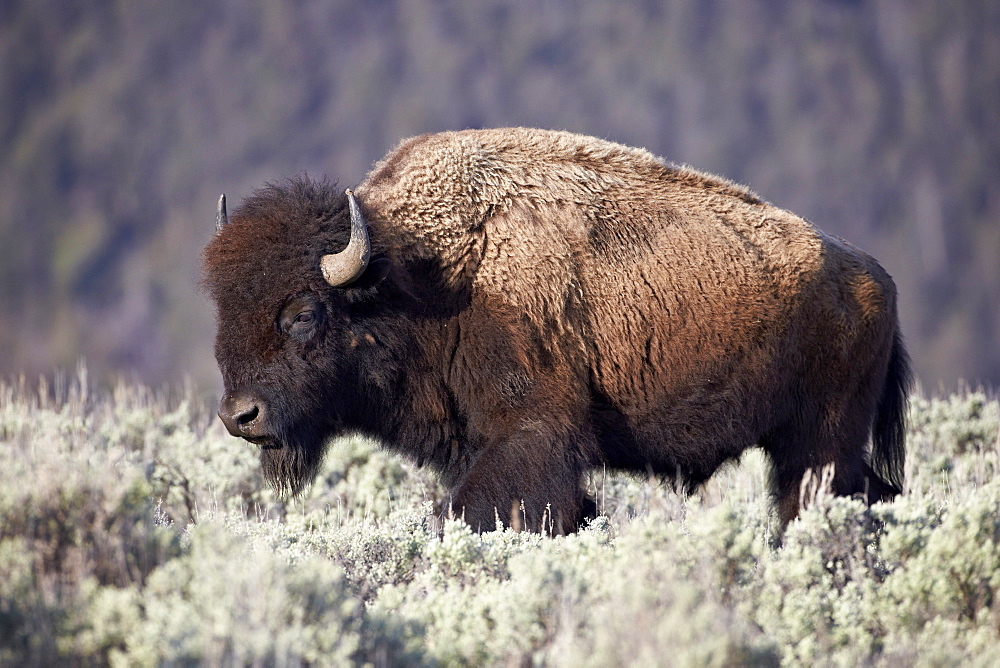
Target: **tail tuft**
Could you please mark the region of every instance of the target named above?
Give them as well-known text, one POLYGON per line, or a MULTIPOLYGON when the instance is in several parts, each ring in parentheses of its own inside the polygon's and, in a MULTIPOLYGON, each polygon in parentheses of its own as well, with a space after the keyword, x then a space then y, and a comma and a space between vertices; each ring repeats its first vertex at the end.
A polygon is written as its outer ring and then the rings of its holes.
POLYGON ((905 442, 907 399, 913 380, 908 356, 898 329, 894 337, 888 369, 882 394, 878 404, 873 427, 873 443, 871 457, 871 470, 888 489, 883 490, 882 497, 891 497, 902 491, 904 474, 905 456, 905 442))

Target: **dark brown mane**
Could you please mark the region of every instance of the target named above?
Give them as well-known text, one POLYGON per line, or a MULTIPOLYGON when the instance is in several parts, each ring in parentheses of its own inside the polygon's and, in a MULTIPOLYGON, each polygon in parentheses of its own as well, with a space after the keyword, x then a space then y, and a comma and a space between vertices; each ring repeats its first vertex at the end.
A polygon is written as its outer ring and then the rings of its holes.
POLYGON ((272 281, 289 272, 300 273, 325 253, 334 252, 346 243, 346 198, 335 182, 326 179, 312 180, 305 174, 277 183, 267 183, 243 200, 229 215, 229 224, 217 233, 202 252, 203 272, 202 285, 218 300, 223 294, 242 291, 248 271, 254 273, 261 267, 272 267, 272 281))

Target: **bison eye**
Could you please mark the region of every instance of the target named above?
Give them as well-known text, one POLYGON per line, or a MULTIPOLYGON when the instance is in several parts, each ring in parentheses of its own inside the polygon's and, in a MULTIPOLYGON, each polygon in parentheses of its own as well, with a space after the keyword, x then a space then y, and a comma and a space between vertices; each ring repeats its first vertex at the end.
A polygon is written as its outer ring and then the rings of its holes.
POLYGON ((286 303, 280 315, 279 322, 280 329, 290 336, 301 341, 305 341, 313 336, 322 322, 323 310, 323 304, 311 294, 297 296, 291 299, 286 303))

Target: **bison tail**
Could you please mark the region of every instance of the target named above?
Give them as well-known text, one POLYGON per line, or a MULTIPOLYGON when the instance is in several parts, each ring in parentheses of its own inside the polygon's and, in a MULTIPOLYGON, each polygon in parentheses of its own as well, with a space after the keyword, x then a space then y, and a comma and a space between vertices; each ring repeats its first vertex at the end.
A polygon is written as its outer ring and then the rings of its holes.
POLYGON ((881 490, 875 490, 877 496, 887 500, 902 491, 905 459, 905 439, 907 399, 912 383, 912 375, 908 356, 898 329, 894 337, 889 364, 881 396, 878 403, 873 428, 871 470, 879 480, 869 482, 881 490))

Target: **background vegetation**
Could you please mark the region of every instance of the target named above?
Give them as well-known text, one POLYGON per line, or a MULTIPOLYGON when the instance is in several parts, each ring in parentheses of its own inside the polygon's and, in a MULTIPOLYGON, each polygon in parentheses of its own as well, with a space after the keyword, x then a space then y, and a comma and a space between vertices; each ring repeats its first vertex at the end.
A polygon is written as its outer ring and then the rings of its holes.
POLYGON ((195 290, 199 250, 211 233, 216 197, 223 190, 236 200, 264 181, 304 170, 356 184, 370 165, 402 138, 419 132, 481 126, 528 125, 575 130, 647 148, 670 159, 727 175, 878 255, 901 286, 904 327, 924 386, 956 387, 956 380, 1000 382, 1000 224, 1000 132, 1000 4, 989 0, 914 2, 672 0, 668 2, 391 0, 386 2, 139 0, 34 0, 0 4, 0 372, 48 373, 86 356, 96 377, 128 372, 152 384, 191 376, 205 386, 218 382, 211 356, 211 311, 195 290))
POLYGON ((295 502, 280 502, 263 486, 252 450, 226 435, 205 405, 186 391, 172 395, 129 384, 95 395, 82 373, 38 388, 19 383, 0 385, 0 664, 7 665, 288 665, 368 662, 377 665, 779 665, 998 665, 1000 650, 1000 401, 970 390, 944 399, 916 398, 911 408, 907 495, 868 510, 858 501, 831 498, 822 488, 804 491, 813 502, 779 542, 764 490, 765 463, 755 451, 686 500, 656 481, 597 471, 589 483, 604 514, 572 538, 551 538, 499 530, 475 536, 461 521, 441 521, 431 508, 445 499, 433 478, 355 438, 335 441, 316 484, 295 502))

